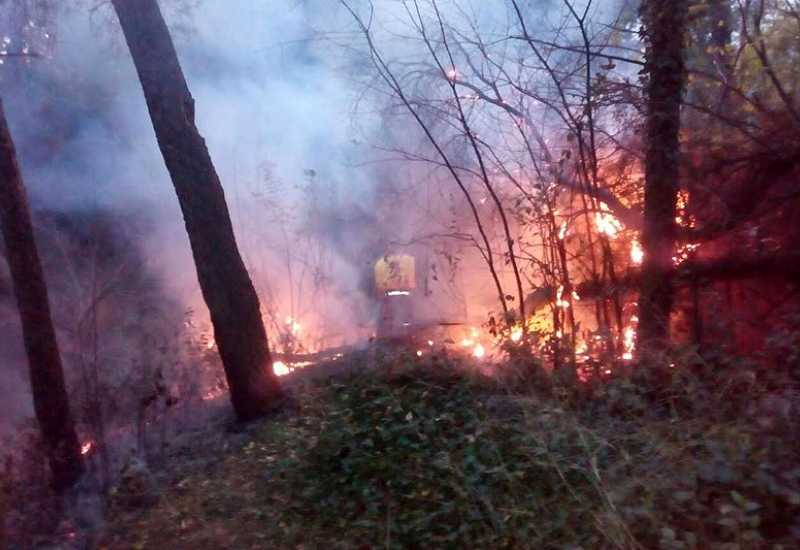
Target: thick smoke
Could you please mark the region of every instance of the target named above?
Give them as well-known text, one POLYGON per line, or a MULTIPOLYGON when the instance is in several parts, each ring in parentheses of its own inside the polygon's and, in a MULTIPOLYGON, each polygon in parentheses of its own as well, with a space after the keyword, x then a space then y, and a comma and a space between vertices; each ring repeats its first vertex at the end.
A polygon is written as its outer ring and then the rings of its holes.
MULTIPOLYGON (((430 150, 420 131, 377 81, 362 37, 348 12, 333 0, 270 2, 243 0, 234 2, 163 0, 162 4, 196 105, 197 121, 222 180, 241 249, 262 299, 273 344, 283 344, 287 316, 302 323, 309 349, 361 341, 372 332, 376 306, 370 296, 372 263, 385 253, 451 230, 464 222, 463 204, 447 174, 426 164, 397 160, 396 150, 430 150)), ((5 47, 12 52, 23 42, 45 56, 27 60, 7 60, 0 68, 0 87, 34 208, 47 214, 101 211, 141 219, 136 239, 126 240, 172 301, 193 312, 190 325, 204 331, 208 327, 178 203, 157 146, 135 70, 109 6, 76 2, 58 3, 40 20, 33 11, 29 22, 9 21, 9 31, 0 27, 0 38, 14 37, 5 47)), ((373 23, 378 47, 396 60, 423 59, 427 54, 408 19, 404 2, 376 1, 373 23)), ((488 36, 509 31, 509 3, 466 0, 438 3, 448 19, 458 26, 477 25, 488 36)), ((432 247, 426 266, 446 281, 445 270, 456 268, 477 283, 471 301, 484 311, 493 300, 479 258, 448 266, 465 244, 449 241, 432 247)), ((18 395, 13 410, 29 410, 21 348, 6 343, 0 380, 2 395, 18 395)), ((523 4, 537 16, 531 18, 547 28, 558 28, 564 19, 563 4, 551 1, 523 4)), ((448 302, 464 302, 474 288, 445 293, 448 302)), ((3 322, 14 326, 13 309, 3 297, 3 322)), ((369 12, 368 1, 349 2, 364 15, 369 12)), ((607 10, 618 2, 595 2, 596 10, 607 10)), ((460 305, 446 315, 465 316, 460 305)), ((11 328, 9 340, 19 341, 17 328, 11 328)), ((0 6, 8 15, 12 2, 0 6)))
MULTIPOLYGON (((351 122, 353 83, 333 63, 320 57, 323 51, 314 40, 308 13, 319 7, 252 1, 236 3, 201 2, 184 15, 169 2, 162 2, 197 108, 197 119, 223 183, 240 246, 267 311, 270 336, 279 345, 283 319, 291 315, 316 333, 309 344, 330 345, 357 342, 370 324, 374 309, 365 296, 364 273, 369 268, 362 252, 371 238, 371 180, 368 171, 351 169, 355 159, 364 158, 365 145, 354 138, 351 122)), ((193 311, 189 324, 201 331, 208 327, 178 203, 156 143, 134 67, 108 6, 92 11, 82 4, 56 7, 44 22, 32 12, 22 31, 0 29, 0 40, 8 36, 8 51, 17 51, 13 37, 33 51, 38 45, 44 57, 24 61, 7 59, 0 68, 0 86, 30 197, 42 234, 54 226, 48 222, 62 214, 70 218, 92 211, 119 215, 119 225, 132 218, 142 221, 135 239, 120 241, 138 250, 130 251, 176 305, 193 311)), ((4 335, 1 382, 3 420, 31 414, 21 339, 6 276, 1 276, 4 335)), ((53 280, 60 276, 48 232, 40 245, 53 280)), ((79 231, 73 226, 66 240, 79 243, 70 251, 81 253, 79 231)))

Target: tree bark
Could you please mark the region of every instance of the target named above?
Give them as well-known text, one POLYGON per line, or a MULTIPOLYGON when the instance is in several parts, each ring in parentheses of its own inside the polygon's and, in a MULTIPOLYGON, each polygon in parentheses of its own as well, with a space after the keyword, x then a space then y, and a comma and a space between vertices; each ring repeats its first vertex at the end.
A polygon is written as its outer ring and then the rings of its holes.
POLYGON ((112 0, 137 70, 159 146, 179 199, 197 270, 201 291, 209 310, 216 340, 227 378, 232 402, 238 419, 244 421, 261 416, 276 408, 283 395, 280 385, 271 368, 270 354, 257 294, 238 250, 222 186, 203 139, 195 126, 194 115, 194 101, 187 86, 171 37, 156 0, 112 0))
POLYGON ((59 490, 66 489, 75 483, 83 472, 80 444, 70 410, 59 349, 51 316, 47 289, 38 253, 26 194, 16 157, 16 153, 0 99, 0 219, 13 286, 18 306, 28 363, 35 412, 46 448, 54 485, 59 490))
POLYGON ((679 133, 680 129, 680 110, 685 82, 684 46, 688 8, 688 0, 646 0, 641 7, 646 42, 647 106, 645 175, 645 207, 642 240, 644 255, 639 303, 639 349, 643 351, 650 349, 662 349, 668 345, 670 336, 669 323, 673 300, 672 276, 676 229, 675 221, 680 159, 679 133))

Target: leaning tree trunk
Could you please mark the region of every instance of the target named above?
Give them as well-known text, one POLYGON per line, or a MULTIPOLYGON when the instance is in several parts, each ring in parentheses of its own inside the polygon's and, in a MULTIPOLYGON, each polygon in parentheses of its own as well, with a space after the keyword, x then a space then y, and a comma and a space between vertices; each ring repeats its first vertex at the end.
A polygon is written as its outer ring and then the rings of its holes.
POLYGON ((225 370, 232 401, 237 417, 243 421, 258 417, 274 409, 283 395, 280 385, 271 368, 270 354, 257 294, 238 250, 223 190, 205 143, 195 126, 194 103, 183 74, 171 37, 156 0, 112 0, 139 76, 159 146, 179 199, 197 270, 200 287, 211 316, 215 338, 225 370))
POLYGON ((647 104, 645 182, 645 208, 642 241, 644 256, 639 304, 639 347, 642 351, 662 349, 668 344, 670 335, 669 322, 673 299, 673 291, 671 279, 676 230, 675 220, 680 160, 680 110, 685 82, 684 41, 688 11, 688 0, 645 0, 641 8, 646 42, 647 104))
POLYGON ((7 257, 19 311, 28 363, 35 412, 47 451, 55 487, 61 491, 74 484, 83 472, 80 445, 70 411, 60 354, 51 316, 47 290, 37 249, 25 190, 17 162, 15 149, 0 100, 0 219, 7 257))

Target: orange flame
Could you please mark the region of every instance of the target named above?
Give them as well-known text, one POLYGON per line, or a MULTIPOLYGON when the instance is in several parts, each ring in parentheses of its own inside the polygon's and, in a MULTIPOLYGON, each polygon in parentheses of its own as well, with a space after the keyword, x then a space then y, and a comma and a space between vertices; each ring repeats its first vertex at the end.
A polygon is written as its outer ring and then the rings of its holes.
POLYGON ((273 364, 273 371, 276 376, 283 376, 287 375, 291 373, 293 369, 292 369, 282 361, 275 361, 273 364))
POLYGON ((631 319, 630 324, 623 330, 623 350, 622 359, 626 361, 631 361, 634 356, 637 332, 636 331, 636 326, 638 323, 638 317, 634 315, 631 319))
POLYGON ((630 257, 632 262, 636 265, 640 265, 643 263, 644 255, 644 251, 641 245, 637 239, 634 239, 631 244, 630 257))
POLYGON ((611 238, 616 238, 620 232, 624 227, 620 221, 613 215, 608 207, 605 203, 601 202, 600 205, 600 211, 595 213, 595 226, 598 233, 604 234, 611 238))

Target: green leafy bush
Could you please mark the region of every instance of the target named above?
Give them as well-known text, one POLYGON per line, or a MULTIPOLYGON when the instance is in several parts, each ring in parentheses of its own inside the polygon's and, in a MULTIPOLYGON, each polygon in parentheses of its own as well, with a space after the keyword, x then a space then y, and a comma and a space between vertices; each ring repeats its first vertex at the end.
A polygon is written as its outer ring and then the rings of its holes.
POLYGON ((475 381, 451 371, 418 370, 391 380, 365 376, 332 386, 333 397, 318 436, 298 460, 285 465, 296 495, 288 521, 310 523, 328 534, 346 528, 349 541, 393 547, 563 548, 569 542, 597 543, 588 501, 599 499, 586 475, 588 464, 561 469, 552 455, 556 452, 577 457, 583 455, 582 442, 576 432, 560 432, 545 440, 530 429, 525 408, 513 398, 488 391, 495 386, 488 380, 475 381))

